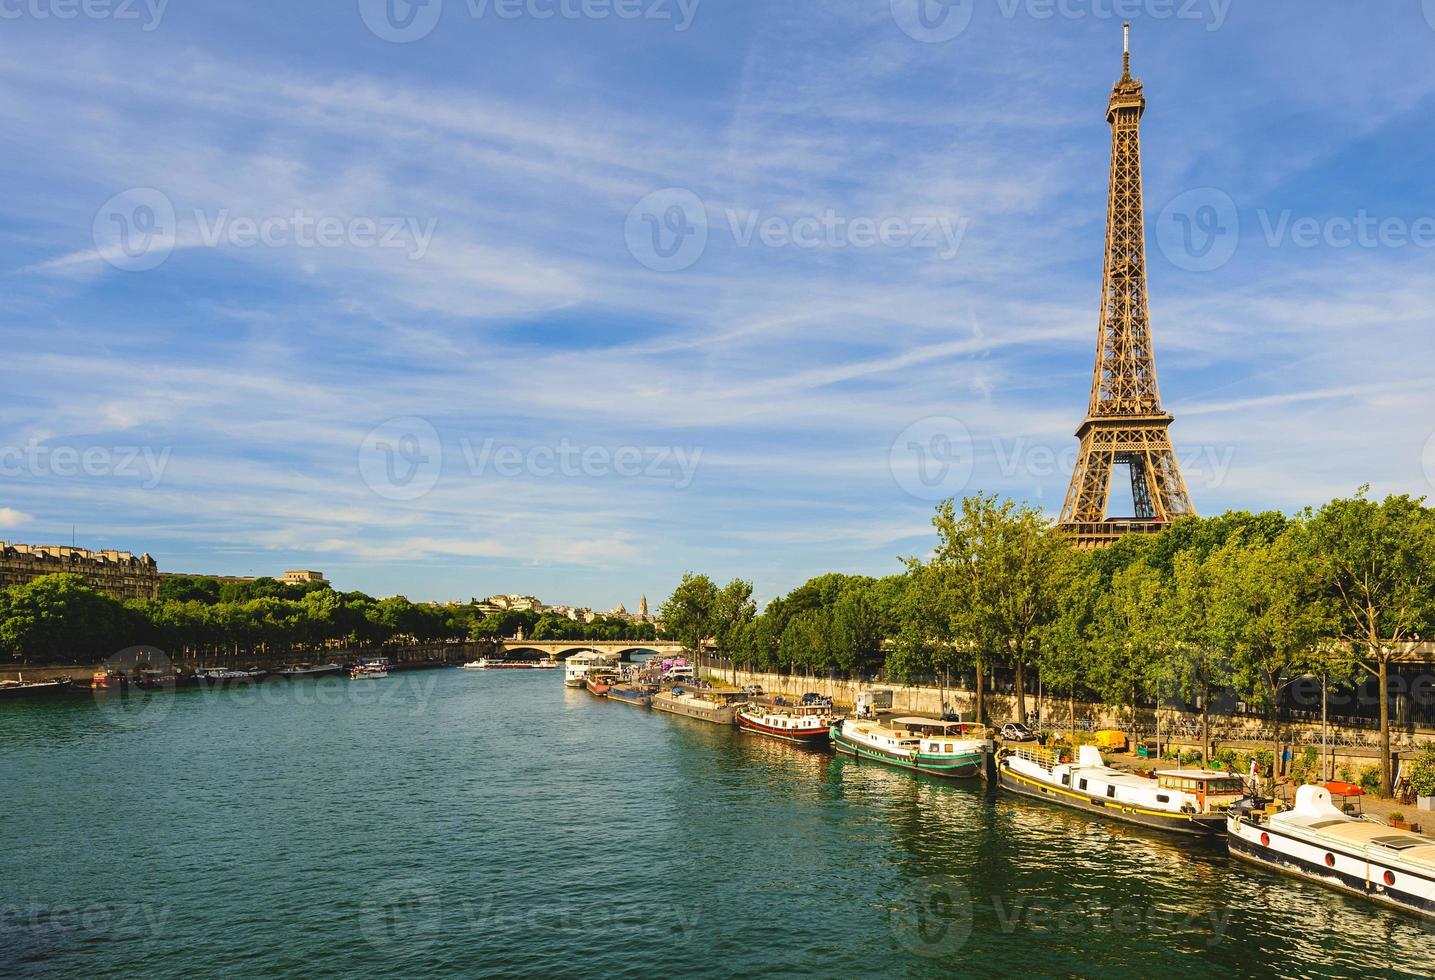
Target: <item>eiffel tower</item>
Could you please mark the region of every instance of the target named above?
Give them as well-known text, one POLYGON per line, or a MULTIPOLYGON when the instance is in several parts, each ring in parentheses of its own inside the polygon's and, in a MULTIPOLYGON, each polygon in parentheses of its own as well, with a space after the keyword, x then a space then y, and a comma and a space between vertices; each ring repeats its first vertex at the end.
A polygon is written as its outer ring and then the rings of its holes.
POLYGON ((1092 549, 1109 545, 1125 534, 1159 532, 1177 517, 1195 513, 1169 437, 1169 427, 1174 418, 1161 407, 1153 350, 1148 301, 1139 129, 1146 105, 1142 84, 1130 72, 1130 24, 1126 25, 1123 75, 1114 87, 1106 116, 1112 129, 1112 151, 1101 311, 1093 382, 1087 416, 1076 434, 1080 441, 1078 458, 1060 519, 1059 528, 1073 536, 1078 547, 1092 549), (1135 513, 1131 518, 1107 518, 1107 508, 1113 472, 1119 465, 1128 467, 1135 513))

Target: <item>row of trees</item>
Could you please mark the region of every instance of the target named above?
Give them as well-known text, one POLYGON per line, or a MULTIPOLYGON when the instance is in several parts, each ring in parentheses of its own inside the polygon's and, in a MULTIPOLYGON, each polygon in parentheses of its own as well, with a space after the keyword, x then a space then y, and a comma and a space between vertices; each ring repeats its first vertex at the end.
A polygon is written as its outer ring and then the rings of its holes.
POLYGON ((1107 550, 1078 552, 1038 510, 984 495, 941 504, 933 520, 938 542, 929 557, 907 559, 905 574, 881 579, 831 574, 814 579, 755 614, 750 583, 736 580, 721 590, 702 575, 687 575, 663 608, 663 620, 686 642, 710 638, 725 658, 759 669, 806 670, 866 677, 879 669, 896 678, 975 676, 979 711, 983 710, 984 686, 996 667, 1013 677, 1017 713, 1024 721, 1033 673, 1052 691, 1074 697, 1089 694, 1134 713, 1137 705, 1176 696, 1202 707, 1202 743, 1209 759, 1209 705, 1225 691, 1263 709, 1278 737, 1280 700, 1297 680, 1313 676, 1332 689, 1373 679, 1378 690, 1382 793, 1391 787, 1389 666, 1414 641, 1435 631, 1435 511, 1407 495, 1372 501, 1364 488, 1357 495, 1293 516, 1234 512, 1210 519, 1184 518, 1159 535, 1130 535, 1107 550))
POLYGON ((467 606, 440 607, 416 604, 402 597, 377 599, 359 592, 337 592, 321 584, 289 585, 271 579, 221 584, 212 579, 164 579, 157 599, 120 601, 96 590, 78 576, 58 573, 0 591, 0 656, 21 663, 92 663, 128 646, 149 644, 178 655, 317 649, 328 645, 375 646, 391 642, 431 642, 472 636, 481 621, 474 610, 467 606))

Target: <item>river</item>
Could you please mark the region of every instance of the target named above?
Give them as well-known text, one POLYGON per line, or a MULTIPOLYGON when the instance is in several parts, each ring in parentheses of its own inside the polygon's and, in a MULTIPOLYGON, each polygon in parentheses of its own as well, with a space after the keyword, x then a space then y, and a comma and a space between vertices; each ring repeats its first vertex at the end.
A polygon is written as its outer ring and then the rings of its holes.
POLYGON ((25 975, 280 976, 774 976, 1222 976, 1435 976, 1435 932, 1416 919, 1231 860, 1218 845, 1195 845, 989 792, 982 783, 952 784, 601 700, 563 688, 555 672, 473 672, 413 671, 378 681, 271 681, 252 689, 85 695, 44 703, 0 705, 0 782, 4 835, 0 864, 0 972, 25 975))

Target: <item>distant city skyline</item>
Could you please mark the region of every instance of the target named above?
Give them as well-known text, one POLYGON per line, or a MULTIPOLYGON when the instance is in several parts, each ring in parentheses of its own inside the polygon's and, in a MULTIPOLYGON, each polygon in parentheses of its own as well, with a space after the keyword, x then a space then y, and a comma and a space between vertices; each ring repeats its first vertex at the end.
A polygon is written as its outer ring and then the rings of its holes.
MULTIPOLYGON (((78 545, 154 555, 161 570, 239 575, 316 568, 347 589, 438 602, 499 590, 579 599, 597 608, 665 598, 686 570, 751 579, 762 603, 827 570, 885 576, 930 547, 934 502, 983 489, 1059 511, 1087 398, 1097 317, 1109 136, 1103 112, 1121 66, 1121 4, 936 4, 918 19, 919 1, 670 4, 668 18, 472 16, 464 4, 431 5, 402 30, 365 5, 257 3, 236 14, 140 4, 137 17, 8 18, 0 43, 0 115, 11 137, 4 160, 6 394, 0 402, 0 540, 78 545)), ((1142 125, 1152 313, 1163 404, 1196 510, 1293 510, 1354 492, 1435 494, 1435 234, 1429 118, 1435 102, 1435 1, 1364 7, 1332 0, 1178 4, 1132 3, 1133 67, 1151 104, 1142 125)))

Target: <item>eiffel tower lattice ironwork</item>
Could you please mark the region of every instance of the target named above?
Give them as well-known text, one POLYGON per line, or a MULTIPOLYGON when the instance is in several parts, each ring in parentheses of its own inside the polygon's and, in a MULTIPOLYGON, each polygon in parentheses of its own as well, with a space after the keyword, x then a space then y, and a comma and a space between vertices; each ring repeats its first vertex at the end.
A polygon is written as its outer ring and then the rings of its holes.
POLYGON ((1087 417, 1077 432, 1080 443, 1077 461, 1060 520, 1061 529, 1073 535, 1079 547, 1096 548, 1110 544, 1126 533, 1157 532, 1177 517, 1195 513, 1168 433, 1173 417, 1162 409, 1155 365, 1148 300, 1140 145, 1140 122, 1146 107, 1142 83, 1130 75, 1130 24, 1127 25, 1123 75, 1113 88, 1107 118, 1112 130, 1112 150, 1101 312, 1094 375, 1087 417), (1107 508, 1114 469, 1128 466, 1135 513, 1132 518, 1108 518, 1107 508))

